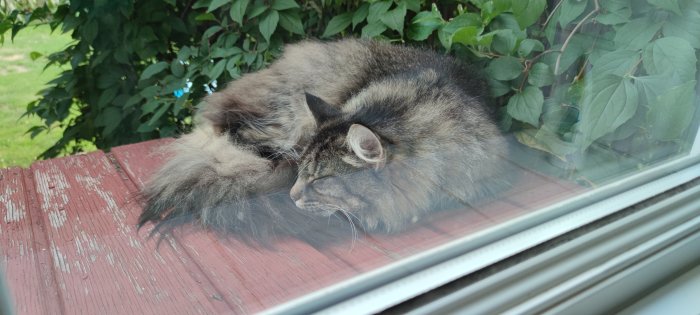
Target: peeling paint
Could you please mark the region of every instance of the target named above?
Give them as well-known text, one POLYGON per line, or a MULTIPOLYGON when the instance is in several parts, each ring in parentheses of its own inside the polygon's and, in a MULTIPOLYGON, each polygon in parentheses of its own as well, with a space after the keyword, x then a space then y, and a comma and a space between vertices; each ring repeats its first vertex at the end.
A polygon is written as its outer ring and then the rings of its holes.
POLYGON ((77 254, 82 256, 84 253, 84 249, 82 245, 82 242, 80 241, 80 237, 76 237, 74 240, 77 253, 77 254))
POLYGON ((62 253, 61 253, 59 248, 52 242, 51 243, 51 251, 54 262, 54 265, 59 268, 62 272, 66 273, 70 273, 70 266, 66 261, 66 256, 62 253))
POLYGON ((45 171, 36 171, 34 172, 38 195, 40 196, 42 205, 41 204, 41 209, 45 212, 53 210, 60 210, 65 208, 69 200, 66 190, 71 187, 66 177, 54 166, 54 167, 45 171))
POLYGON ((129 241, 129 245, 133 248, 142 248, 142 246, 139 240, 130 235, 128 235, 129 241))
POLYGON ((0 194, 0 204, 4 204, 6 209, 4 220, 7 223, 14 222, 18 222, 25 217, 26 210, 20 205, 15 204, 12 200, 12 195, 18 191, 13 190, 8 186, 2 194, 0 194))
POLYGON ((134 288, 139 295, 143 295, 144 291, 144 289, 136 280, 131 274, 127 274, 127 277, 132 284, 134 288))
POLYGON ((67 220, 67 214, 65 210, 53 210, 48 213, 48 215, 49 221, 51 226, 58 229, 59 228, 63 226, 63 225, 67 220))
POLYGON ((107 208, 106 210, 112 214, 114 221, 119 223, 124 222, 127 216, 125 212, 119 207, 114 198, 110 192, 103 189, 100 179, 88 176, 77 175, 75 178, 79 183, 81 183, 86 190, 91 191, 97 194, 106 204, 107 208))
POLYGON ((115 262, 113 253, 111 252, 109 252, 106 256, 107 262, 112 266, 114 266, 115 262))

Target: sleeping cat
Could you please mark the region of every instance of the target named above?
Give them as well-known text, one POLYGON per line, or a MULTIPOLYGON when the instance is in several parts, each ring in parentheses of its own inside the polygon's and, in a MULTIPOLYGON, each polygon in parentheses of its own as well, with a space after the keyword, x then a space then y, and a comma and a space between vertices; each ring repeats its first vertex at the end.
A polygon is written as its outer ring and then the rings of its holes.
POLYGON ((194 131, 178 139, 168 148, 173 155, 144 188, 145 207, 139 221, 140 226, 151 220, 158 223, 156 230, 194 221, 217 230, 233 232, 247 238, 261 239, 280 234, 296 235, 333 230, 329 219, 346 218, 366 231, 397 232, 423 215, 450 202, 470 203, 493 195, 508 186, 506 157, 509 153, 508 143, 497 127, 494 108, 487 106, 487 85, 478 72, 450 57, 425 50, 364 40, 346 39, 333 42, 306 41, 286 46, 283 56, 266 69, 246 75, 205 99, 198 113, 194 131))

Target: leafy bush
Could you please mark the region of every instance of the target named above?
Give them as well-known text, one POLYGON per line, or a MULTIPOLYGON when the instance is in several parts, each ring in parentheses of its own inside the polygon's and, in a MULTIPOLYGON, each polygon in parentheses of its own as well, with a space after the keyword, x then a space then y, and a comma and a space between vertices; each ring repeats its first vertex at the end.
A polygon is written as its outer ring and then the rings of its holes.
MULTIPOLYGON (((308 38, 328 38, 356 36, 431 46, 483 67, 490 81, 493 95, 504 110, 503 128, 514 132, 521 143, 549 153, 562 169, 583 169, 602 160, 614 161, 634 167, 657 160, 659 156, 687 149, 686 142, 696 107, 697 52, 700 47, 700 4, 691 0, 483 0, 426 2, 422 0, 341 1, 247 0, 205 0, 75 1, 58 6, 52 14, 51 25, 71 34, 76 42, 48 57, 49 65, 69 66, 26 111, 40 116, 46 124, 32 129, 35 134, 56 122, 68 126, 62 139, 42 155, 48 158, 68 149, 72 141, 91 141, 101 148, 158 137, 172 136, 191 127, 191 116, 197 101, 220 84, 240 77, 242 73, 258 70, 278 56, 283 43, 308 38)), ((26 16, 15 12, 0 17, 0 35, 11 29, 13 34, 34 19, 47 16, 49 9, 45 7, 26 16)))

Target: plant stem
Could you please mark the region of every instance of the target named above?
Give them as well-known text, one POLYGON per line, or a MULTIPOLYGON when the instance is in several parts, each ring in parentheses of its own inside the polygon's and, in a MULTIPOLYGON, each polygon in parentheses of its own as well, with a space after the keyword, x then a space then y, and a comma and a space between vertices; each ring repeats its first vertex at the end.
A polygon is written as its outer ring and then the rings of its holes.
POLYGON ((550 13, 545 21, 542 26, 543 30, 544 29, 551 19, 555 13, 559 8, 564 0, 560 0, 550 13))
POLYGON ((584 23, 594 15, 598 13, 600 10, 599 0, 594 1, 595 8, 580 21, 578 22, 567 37, 559 51, 560 53, 556 61, 554 69, 554 74, 558 74, 562 55, 568 46, 575 33, 581 28, 584 23))

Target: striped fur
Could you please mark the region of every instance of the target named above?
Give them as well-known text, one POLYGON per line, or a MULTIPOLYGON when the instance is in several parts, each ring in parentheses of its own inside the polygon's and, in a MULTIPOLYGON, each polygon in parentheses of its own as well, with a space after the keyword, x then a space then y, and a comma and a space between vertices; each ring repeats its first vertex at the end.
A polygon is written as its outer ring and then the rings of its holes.
POLYGON ((502 189, 507 183, 503 176, 507 171, 502 158, 508 156, 508 146, 496 125, 494 111, 486 105, 487 86, 477 72, 449 57, 424 50, 361 40, 348 39, 329 43, 309 41, 287 46, 282 57, 267 69, 247 75, 205 99, 199 112, 195 131, 176 140, 170 148, 174 155, 144 189, 145 208, 140 218, 140 225, 150 221, 159 222, 159 227, 171 228, 181 223, 196 221, 205 226, 256 239, 282 234, 311 236, 308 231, 328 236, 328 218, 344 218, 369 230, 396 231, 447 201, 473 202, 502 189), (306 103, 310 97, 328 108, 320 113, 318 108, 306 103))

